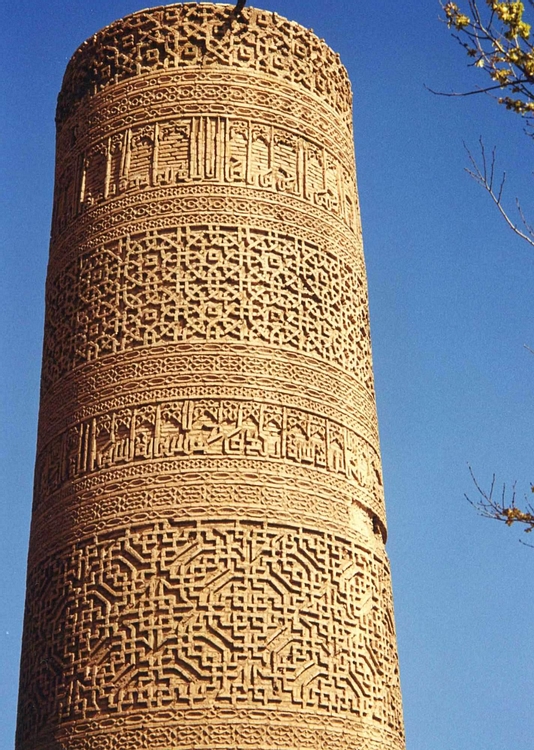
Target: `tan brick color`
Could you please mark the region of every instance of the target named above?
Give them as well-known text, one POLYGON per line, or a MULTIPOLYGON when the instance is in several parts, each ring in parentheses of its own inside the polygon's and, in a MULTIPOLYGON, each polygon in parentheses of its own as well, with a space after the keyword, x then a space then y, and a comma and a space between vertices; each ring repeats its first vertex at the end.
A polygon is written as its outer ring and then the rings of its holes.
POLYGON ((396 750, 404 747, 381 472, 372 373, 366 284, 354 166, 350 83, 338 57, 311 32, 274 14, 247 7, 238 17, 231 6, 187 3, 145 10, 113 23, 83 44, 69 63, 59 98, 55 200, 48 278, 40 421, 22 665, 17 750, 396 750))

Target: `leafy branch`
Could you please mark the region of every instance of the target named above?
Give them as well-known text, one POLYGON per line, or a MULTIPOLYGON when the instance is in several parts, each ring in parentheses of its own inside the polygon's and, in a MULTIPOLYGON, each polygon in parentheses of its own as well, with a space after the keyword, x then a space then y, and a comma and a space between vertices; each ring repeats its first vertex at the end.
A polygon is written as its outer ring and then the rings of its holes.
MULTIPOLYGON (((503 95, 497 100, 508 109, 525 117, 530 125, 534 125, 534 47, 530 40, 531 26, 525 19, 525 7, 522 1, 500 2, 496 0, 485 0, 484 4, 476 0, 467 0, 468 13, 464 13, 455 2, 442 3, 444 18, 449 28, 454 31, 453 35, 464 49, 471 61, 470 66, 483 69, 494 84, 464 94, 483 93, 499 89, 503 91, 503 95)), ((529 0, 529 6, 534 7, 534 0, 529 0)))
MULTIPOLYGON (((507 2, 496 0, 464 0, 465 13, 456 2, 440 0, 444 15, 443 19, 453 32, 453 36, 465 50, 470 61, 469 66, 481 69, 492 80, 488 85, 461 92, 432 92, 444 96, 469 96, 482 93, 492 96, 507 109, 520 115, 526 123, 526 134, 534 139, 534 46, 531 41, 531 26, 526 19, 528 13, 534 18, 534 0, 528 0, 528 11, 523 2, 515 0, 507 2), (501 96, 495 96, 497 91, 501 92, 501 96)), ((517 213, 515 221, 511 211, 506 208, 503 199, 506 180, 506 173, 496 177, 496 150, 487 155, 483 140, 479 139, 480 153, 477 159, 465 145, 470 163, 467 173, 486 190, 510 229, 534 248, 534 225, 527 220, 519 200, 515 200, 517 213)))

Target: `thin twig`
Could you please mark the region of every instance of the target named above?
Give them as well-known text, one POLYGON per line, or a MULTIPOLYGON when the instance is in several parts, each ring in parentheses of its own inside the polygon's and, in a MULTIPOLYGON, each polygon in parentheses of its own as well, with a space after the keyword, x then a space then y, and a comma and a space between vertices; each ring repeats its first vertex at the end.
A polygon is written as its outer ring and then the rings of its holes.
POLYGON ((513 221, 508 212, 503 205, 502 201, 506 179, 506 172, 503 172, 497 193, 494 189, 494 182, 496 158, 496 149, 492 149, 491 164, 488 177, 488 167, 485 147, 481 137, 479 140, 481 156, 481 166, 475 159, 472 153, 464 142, 464 146, 473 169, 465 168, 465 170, 471 177, 487 191, 510 229, 517 235, 529 244, 534 247, 534 228, 526 219, 518 199, 516 199, 516 204, 521 221, 525 231, 522 230, 517 223, 513 221))

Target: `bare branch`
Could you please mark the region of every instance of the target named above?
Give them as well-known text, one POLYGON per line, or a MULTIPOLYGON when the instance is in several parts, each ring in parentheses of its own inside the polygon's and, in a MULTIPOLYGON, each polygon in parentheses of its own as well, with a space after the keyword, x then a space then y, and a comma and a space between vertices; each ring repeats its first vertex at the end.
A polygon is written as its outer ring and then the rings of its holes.
POLYGON ((494 183, 496 156, 496 151, 495 147, 492 151, 489 173, 485 148, 481 137, 479 140, 481 156, 481 165, 477 162, 469 148, 464 144, 472 168, 465 168, 466 172, 479 184, 487 191, 500 213, 511 230, 518 236, 529 244, 534 247, 534 226, 526 219, 518 199, 516 199, 516 205, 523 229, 513 220, 508 212, 505 208, 502 202, 507 173, 503 172, 499 187, 497 191, 494 190, 494 183))
POLYGON ((448 92, 436 91, 429 87, 425 84, 423 84, 426 89, 431 93, 438 96, 449 97, 465 97, 474 95, 487 93, 496 90, 505 88, 500 84, 492 85, 487 87, 481 88, 477 88, 469 91, 463 92, 448 92))

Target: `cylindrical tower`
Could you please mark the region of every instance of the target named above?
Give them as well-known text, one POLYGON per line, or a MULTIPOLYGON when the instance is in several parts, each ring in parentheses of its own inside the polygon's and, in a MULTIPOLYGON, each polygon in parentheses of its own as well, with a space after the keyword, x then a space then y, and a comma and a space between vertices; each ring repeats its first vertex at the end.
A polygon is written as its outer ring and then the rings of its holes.
POLYGON ((21 677, 17 750, 301 750, 400 750, 404 747, 389 567, 384 549, 385 520, 371 362, 367 296, 355 178, 349 80, 337 56, 311 32, 276 15, 250 7, 238 14, 232 6, 187 3, 144 10, 112 24, 84 43, 69 62, 58 103, 55 201, 48 277, 40 420, 21 677))

